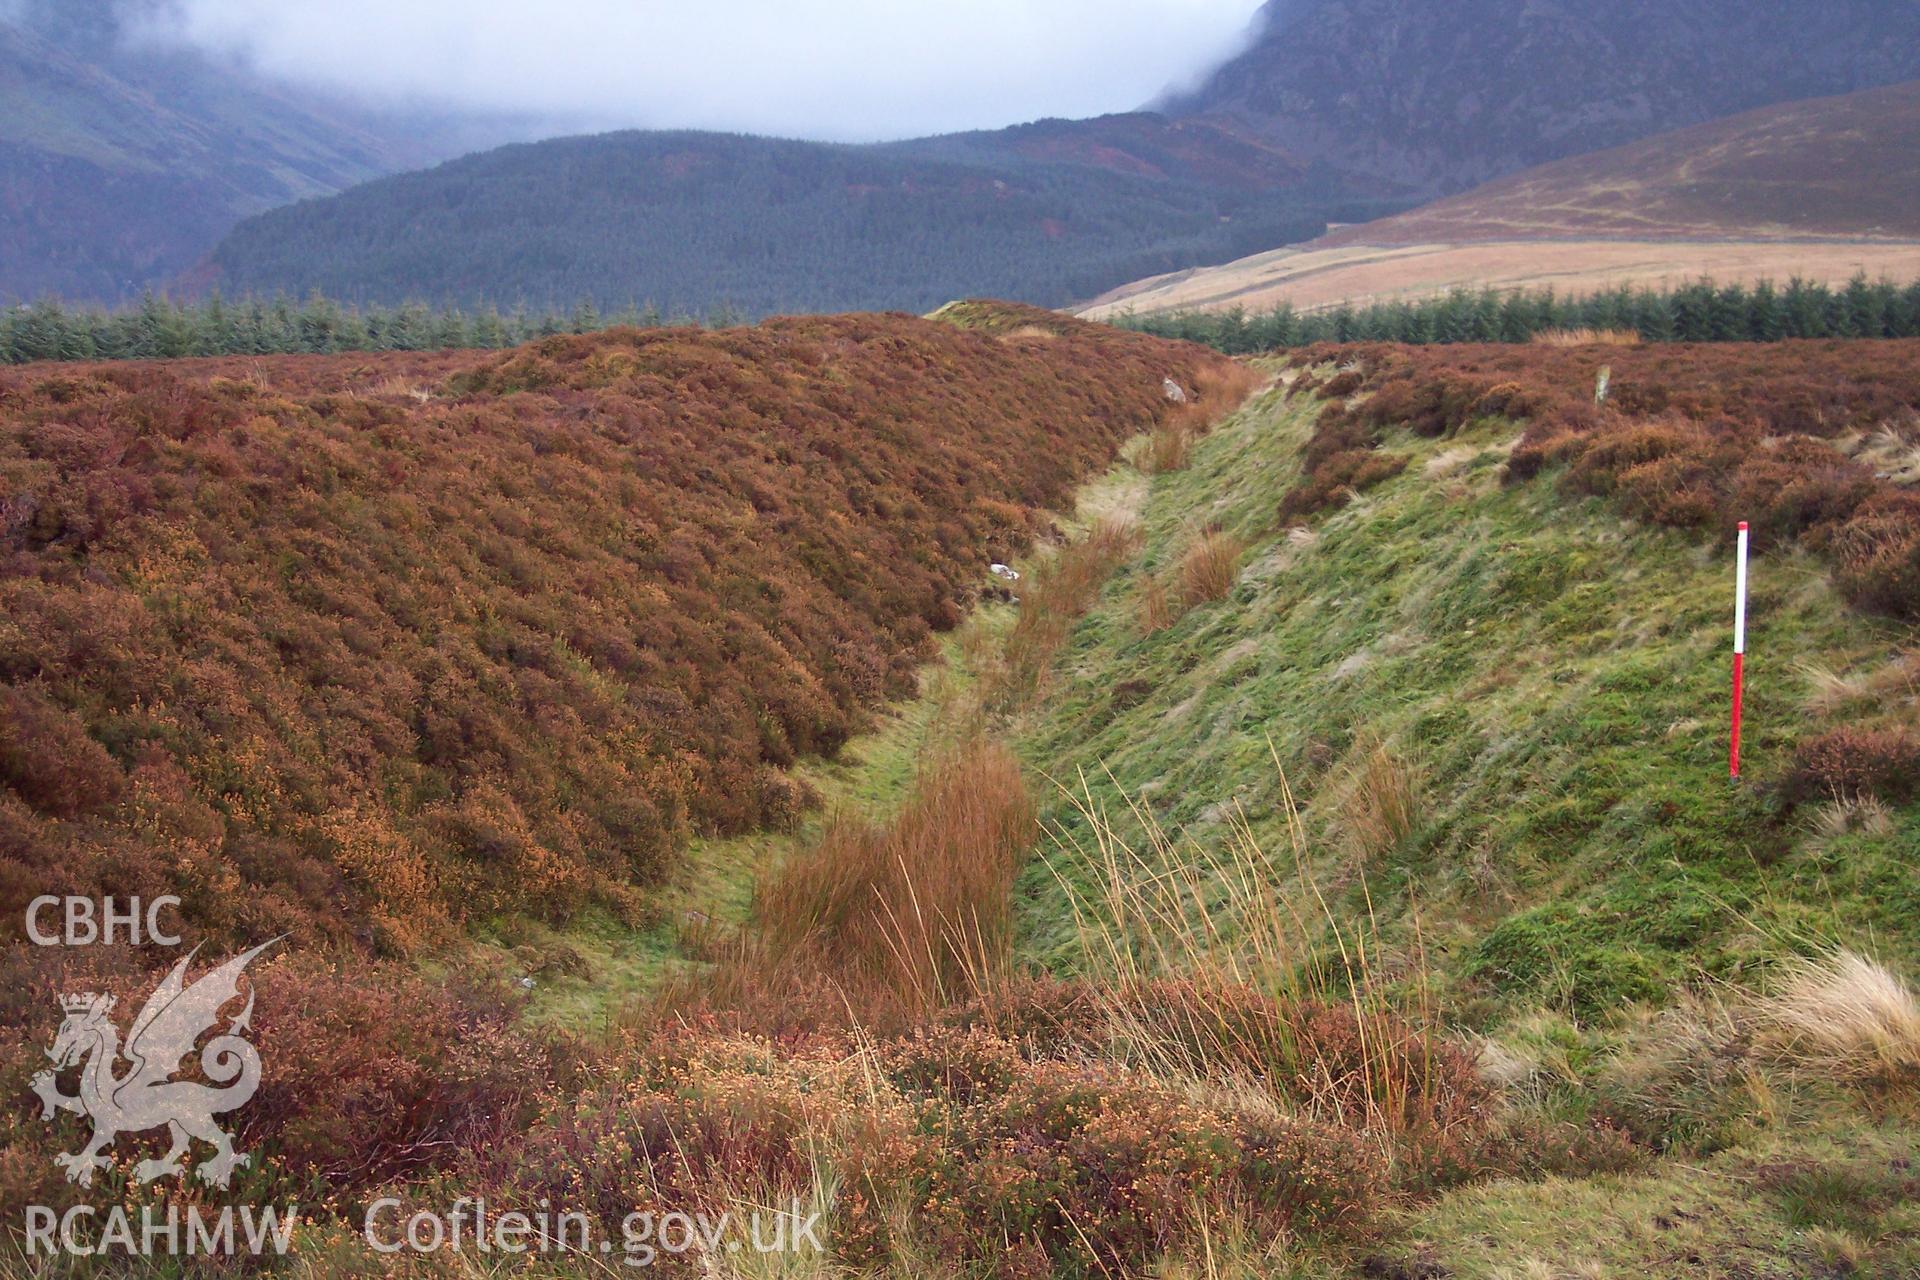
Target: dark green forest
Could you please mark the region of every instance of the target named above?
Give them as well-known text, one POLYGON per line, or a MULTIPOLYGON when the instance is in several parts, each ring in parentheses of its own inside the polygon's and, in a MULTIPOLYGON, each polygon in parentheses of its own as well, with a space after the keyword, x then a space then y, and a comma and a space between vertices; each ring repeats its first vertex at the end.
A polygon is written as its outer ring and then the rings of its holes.
MULTIPOLYGON (((1809 338, 1920 337, 1920 281, 1908 286, 1858 277, 1840 290, 1807 281, 1721 286, 1702 281, 1668 292, 1620 290, 1575 299, 1544 292, 1458 292, 1425 301, 1339 308, 1304 315, 1287 306, 1265 314, 1191 312, 1115 319, 1119 327, 1200 343, 1231 354, 1249 354, 1322 342, 1395 341, 1421 345, 1463 342, 1527 342, 1543 331, 1581 329, 1631 330, 1647 341, 1735 342, 1809 338)), ((360 307, 313 295, 298 304, 283 296, 230 301, 217 295, 188 304, 150 295, 135 307, 113 310, 72 308, 51 300, 0 311, 0 362, 425 350, 512 347, 542 337, 624 326, 696 325, 721 328, 749 318, 723 305, 698 314, 629 305, 605 312, 587 299, 564 311, 406 304, 360 307)))
POLYGON ((1553 291, 1457 291, 1436 298, 1301 312, 1288 305, 1257 315, 1238 309, 1221 312, 1175 312, 1115 318, 1114 323, 1140 332, 1203 343, 1230 354, 1247 354, 1325 342, 1393 341, 1419 345, 1457 343, 1522 343, 1546 331, 1580 329, 1631 331, 1650 342, 1777 341, 1792 338, 1883 338, 1920 336, 1920 282, 1905 286, 1859 276, 1841 288, 1795 279, 1782 286, 1765 280, 1751 287, 1701 281, 1668 291, 1623 288, 1580 297, 1561 297, 1553 291))
POLYGON ((922 150, 919 145, 845 146, 710 134, 626 132, 506 147, 262 214, 239 225, 212 254, 216 282, 232 293, 318 293, 359 304, 393 304, 413 298, 440 304, 566 307, 585 297, 604 310, 649 300, 668 313, 725 305, 745 314, 890 309, 924 311, 959 296, 992 296, 1058 307, 1143 276, 1214 262, 1321 234, 1328 219, 1369 215, 1312 174, 1285 190, 1260 192, 1117 172, 1089 164, 1031 162, 1010 151, 922 150))
POLYGON ((416 303, 360 309, 315 295, 298 304, 284 296, 228 301, 217 294, 196 303, 182 303, 148 294, 137 306, 122 309, 74 308, 50 299, 0 312, 0 363, 17 364, 41 360, 141 359, 210 356, 507 348, 560 333, 586 333, 617 326, 703 325, 722 328, 743 318, 722 307, 698 317, 630 306, 605 314, 586 301, 565 312, 431 307, 416 303))

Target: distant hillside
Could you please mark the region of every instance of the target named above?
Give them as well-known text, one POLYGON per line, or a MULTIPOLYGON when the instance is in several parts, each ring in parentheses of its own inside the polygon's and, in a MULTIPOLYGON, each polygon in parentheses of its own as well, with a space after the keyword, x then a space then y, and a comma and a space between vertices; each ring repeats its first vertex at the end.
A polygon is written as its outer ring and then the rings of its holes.
POLYGON ((478 131, 420 117, 390 119, 289 91, 196 55, 130 47, 112 0, 31 0, 0 13, 0 305, 48 294, 102 301, 119 299, 191 267, 238 219, 290 201, 333 192, 383 173, 414 166, 461 151, 478 131))
POLYGON ((314 290, 350 301, 493 301, 565 306, 585 297, 608 309, 635 302, 700 312, 721 303, 748 313, 884 308, 923 311, 958 296, 987 293, 1053 306, 1085 298, 1135 276, 1232 258, 1260 246, 1317 235, 1342 206, 1336 186, 1275 150, 1213 127, 1125 116, 883 146, 847 146, 698 133, 625 132, 506 147, 262 215, 237 227, 211 257, 212 276, 227 291, 314 290))
POLYGON ((1706 275, 1725 283, 1794 277, 1837 284, 1858 273, 1904 281, 1920 278, 1920 81, 1850 95, 1777 105, 1527 171, 1393 217, 1347 227, 1307 244, 1277 248, 1222 266, 1172 274, 1122 287, 1097 300, 1089 315, 1180 310, 1267 309, 1285 302, 1300 308, 1426 296, 1456 288, 1549 286, 1574 295, 1620 286, 1671 286, 1706 275))
POLYGON ((209 931, 407 945, 452 921, 503 910, 563 917, 589 900, 636 908, 692 834, 741 832, 795 820, 807 793, 786 771, 798 757, 832 755, 881 699, 908 691, 934 631, 954 626, 987 570, 1043 528, 1032 509, 1059 504, 1128 437, 1179 411, 1163 390, 1170 377, 1200 400, 1225 361, 1209 352, 1022 309, 971 308, 973 330, 899 317, 809 318, 721 332, 637 330, 555 338, 512 352, 33 366, 0 375, 0 915, 16 920, 37 893, 179 892, 188 918, 209 931))
POLYGON ((1340 230, 1320 240, 1317 246, 1421 244, 1527 239, 1743 239, 1842 238, 1920 240, 1920 81, 1849 95, 1779 105, 1530 170, 1398 216, 1340 230))
MULTIPOLYGON (((1785 100, 1860 89, 1920 77, 1920 6, 1848 0, 1813 7, 1804 0, 1618 0, 1584 8, 1510 0, 1288 0, 1263 9, 1250 47, 1196 89, 1142 113, 860 148, 686 133, 623 133, 505 149, 249 220, 219 245, 204 276, 231 291, 318 290, 350 300, 624 305, 635 301, 699 313, 723 303, 750 314, 877 307, 922 310, 955 296, 985 293, 1054 306, 1086 299, 1140 277, 1188 271, 1315 236, 1322 222, 1356 222, 1535 165, 1785 100)), ((1874 161, 1847 149, 1845 167, 1807 171, 1809 204, 1874 161)), ((1793 173, 1773 200, 1793 201, 1793 173)))
POLYGON ((1272 0, 1261 13, 1255 43, 1195 91, 1165 105, 1171 114, 1221 116, 1338 167, 1437 194, 1456 191, 1520 169, 1777 102, 1855 91, 1920 77, 1920 4, 1874 0, 1614 0, 1583 4, 1541 3, 1536 0, 1272 0))
POLYGON ((1269 191, 1298 185, 1311 179, 1309 164, 1284 145, 1224 120, 1171 118, 1146 111, 1081 120, 1049 119, 993 131, 979 131, 916 140, 883 148, 928 159, 1001 165, 1016 161, 1084 166, 1132 176, 1247 192, 1269 191))

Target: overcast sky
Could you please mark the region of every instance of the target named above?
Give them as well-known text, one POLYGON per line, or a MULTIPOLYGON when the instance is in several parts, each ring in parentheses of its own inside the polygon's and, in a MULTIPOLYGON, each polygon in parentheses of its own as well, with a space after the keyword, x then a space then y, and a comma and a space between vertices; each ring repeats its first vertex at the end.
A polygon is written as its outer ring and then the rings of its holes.
POLYGON ((334 90, 571 119, 595 127, 699 127, 817 138, 873 139, 1133 109, 1173 84, 1189 81, 1236 50, 1260 0, 322 0, 165 0, 158 38, 241 58, 262 71, 334 90))

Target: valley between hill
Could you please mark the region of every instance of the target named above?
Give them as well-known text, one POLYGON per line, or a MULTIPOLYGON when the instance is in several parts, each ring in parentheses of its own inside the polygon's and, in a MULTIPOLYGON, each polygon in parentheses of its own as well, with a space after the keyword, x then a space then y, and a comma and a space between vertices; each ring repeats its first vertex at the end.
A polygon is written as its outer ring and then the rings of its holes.
MULTIPOLYGON (((258 1038, 273 1067, 241 1135, 260 1155, 239 1193, 320 1202, 299 1229, 304 1274, 356 1277, 381 1264, 357 1228, 369 1200, 578 1206, 610 1236, 635 1207, 741 1211, 798 1198, 823 1215, 829 1254, 783 1265, 817 1276, 1680 1277, 1909 1276, 1920 1262, 1920 1007, 1915 998, 1920 735, 1920 387, 1911 343, 1795 343, 1758 347, 1323 347, 1250 366, 1025 310, 967 303, 932 324, 860 317, 723 334, 566 338, 439 371, 450 402, 419 401, 397 362, 270 365, 298 411, 187 372, 120 388, 108 370, 10 373, 17 475, 49 487, 58 522, 16 506, 15 586, 40 612, 11 614, 16 655, 83 641, 48 604, 68 558, 146 538, 141 603, 179 615, 186 532, 216 555, 218 522, 174 519, 170 484, 133 517, 80 501, 99 398, 130 391, 150 426, 113 465, 171 477, 216 516, 207 438, 279 439, 302 492, 335 493, 356 448, 498 444, 495 409, 521 422, 536 460, 620 408, 662 359, 693 364, 674 385, 730 385, 748 407, 855 385, 970 416, 1012 377, 1021 409, 943 435, 922 406, 870 428, 907 450, 989 442, 1016 493, 1029 550, 988 535, 938 567, 945 638, 910 650, 916 696, 779 774, 825 806, 760 831, 708 829, 630 899, 601 884, 563 913, 547 889, 427 903, 413 954, 381 960, 337 921, 400 916, 365 863, 336 841, 341 881, 296 952, 258 970, 258 1038), (1722 730, 1729 578, 1722 533, 1737 507, 1757 528, 1748 783, 1727 781, 1722 730), (214 393, 263 410, 239 423, 203 416, 214 393), (1181 413, 1161 388, 1172 367, 1201 403, 1181 413)), ((246 843, 279 791, 214 789, 230 773, 161 772, 157 749, 194 741, 177 730, 143 751, 123 793, 59 790, 26 754, 4 754, 10 848, 57 834, 77 875, 136 863, 141 812, 200 819, 205 860, 151 873, 181 887, 246 843), (187 797, 232 825, 221 843, 187 797)), ((141 957, 98 948, 74 970, 16 942, 6 953, 9 1093, 41 1065, 55 989, 138 990, 141 957)), ((9 686, 6 714, 108 779, 122 742, 83 681, 147 672, 89 660, 60 684, 42 670, 9 686)), ((47 1156, 74 1136, 18 1106, 1 1114, 0 1200, 52 1204, 72 1195, 47 1156)), ((872 455, 874 500, 845 525, 923 519, 952 473, 872 455)), ((532 558, 499 553, 498 612, 523 624, 532 558)), ((549 675, 541 647, 479 629, 480 651, 549 675)), ((539 827, 464 855, 563 854, 539 827)), ((466 1275, 459 1254, 406 1259, 408 1275, 466 1275)), ((749 617, 769 588, 749 579, 715 597, 749 617)), ((756 1274, 720 1255, 669 1260, 689 1273, 756 1274)), ((593 1257, 556 1256, 535 1274, 604 1275, 593 1257)), ((203 932, 248 927, 200 899, 190 920, 203 932)), ((454 855, 426 824, 417 857, 454 855)), ((672 459, 673 427, 636 432, 672 459)), ((594 499, 556 489, 556 520, 594 499)), ((289 910, 257 889, 249 912, 289 910)), ((142 1196, 115 1171, 104 1194, 142 1196)), ((769 438, 739 423, 714 438, 769 438)))
MULTIPOLYGON (((1326 401, 1310 384, 1381 358, 1388 348, 1310 355, 1176 459, 1137 439, 1123 464, 1080 492, 1066 541, 1021 559, 1023 607, 1045 612, 1091 546, 1123 539, 1031 688, 1016 679, 1018 614, 994 604, 969 619, 915 701, 879 735, 852 743, 838 796, 882 827, 914 799, 913 768, 988 725, 1021 759, 1039 810, 1039 851, 1012 885, 1012 963, 1121 989, 1211 967, 1270 989, 1337 992, 1435 1012, 1473 1043, 1506 1124, 1535 1124, 1554 1155, 1519 1178, 1485 1154, 1384 1195, 1363 1232, 1265 1237, 1230 1228, 1199 1275, 1543 1277, 1901 1275, 1920 1258, 1920 1220, 1911 1211, 1920 1120, 1903 1066, 1857 1078, 1767 1055, 1768 1003, 1798 961, 1841 945, 1868 947, 1902 973, 1920 971, 1912 858, 1920 847, 1920 810, 1858 790, 1795 806, 1781 800, 1811 734, 1874 723, 1912 732, 1920 674, 1911 628, 1849 609, 1813 555, 1770 543, 1755 585, 1757 669, 1748 752, 1758 787, 1728 786, 1723 742, 1726 566, 1720 549, 1688 533, 1623 520, 1601 500, 1508 474, 1528 416, 1472 415, 1443 431, 1390 420, 1378 444, 1398 469, 1310 521, 1275 519, 1275 495, 1302 487, 1326 401), (1225 545, 1231 568, 1217 594, 1188 594, 1196 546, 1225 545)), ((780 881, 778 862, 836 856, 818 824, 755 866, 761 887, 780 881)), ((1685 385, 1683 356, 1621 375, 1634 402, 1685 385)), ((1555 359, 1551 378, 1615 355, 1592 348, 1555 359)), ((1136 1071, 1167 1072, 1136 1039, 1136 1071)))

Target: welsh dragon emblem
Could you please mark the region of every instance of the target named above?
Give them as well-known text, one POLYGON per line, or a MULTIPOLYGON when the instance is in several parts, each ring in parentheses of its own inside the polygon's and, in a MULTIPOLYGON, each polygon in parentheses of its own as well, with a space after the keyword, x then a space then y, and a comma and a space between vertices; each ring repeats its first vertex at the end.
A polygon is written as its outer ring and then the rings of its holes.
POLYGON ((242 1107, 254 1095, 260 1081, 260 1058, 242 1032, 249 1030, 254 997, 200 1053, 200 1069, 212 1085, 172 1078, 201 1036, 218 1022, 221 1008, 239 996, 239 975, 273 940, 237 956, 189 984, 185 977, 194 952, 180 960, 147 1000, 131 1026, 124 1050, 110 1015, 115 998, 92 993, 68 994, 60 999, 66 1015, 48 1055, 55 1066, 34 1076, 31 1087, 41 1100, 45 1119, 63 1109, 92 1119, 93 1137, 81 1151, 56 1157, 71 1182, 90 1186, 94 1171, 112 1163, 107 1153, 120 1135, 167 1127, 172 1145, 163 1158, 143 1160, 134 1168, 137 1183, 186 1173, 182 1162, 194 1138, 214 1146, 214 1154, 196 1168, 205 1183, 228 1187, 233 1171, 250 1163, 212 1117, 242 1107), (60 1093, 55 1073, 77 1063, 81 1065, 78 1094, 60 1093), (130 1065, 123 1074, 116 1074, 123 1055, 130 1065))

